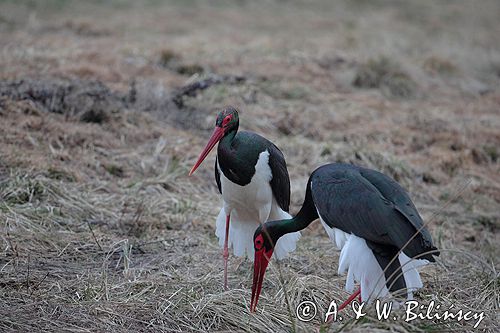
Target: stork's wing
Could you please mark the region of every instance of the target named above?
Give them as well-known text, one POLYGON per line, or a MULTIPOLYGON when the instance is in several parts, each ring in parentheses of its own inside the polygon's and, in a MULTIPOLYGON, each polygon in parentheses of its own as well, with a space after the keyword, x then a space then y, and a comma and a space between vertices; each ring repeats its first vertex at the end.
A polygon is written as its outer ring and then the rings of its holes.
POLYGON ((215 168, 214 166, 215 172, 215 178, 218 188, 219 191, 222 195, 222 190, 221 186, 220 175, 218 168, 218 165, 217 158, 216 156, 215 163, 215 168))
POLYGON ((269 164, 272 174, 272 178, 270 182, 273 194, 278 204, 282 210, 287 212, 289 211, 290 197, 290 182, 285 160, 283 155, 281 151, 272 143, 268 149, 269 153, 269 164))
POLYGON ((363 168, 360 168, 360 174, 370 182, 373 186, 377 188, 382 195, 389 200, 394 203, 394 208, 406 218, 415 228, 415 229, 420 231, 425 241, 432 245, 432 239, 427 229, 422 227, 424 223, 415 206, 411 200, 407 192, 393 179, 377 171, 363 168))
MULTIPOLYGON (((314 202, 321 217, 328 225, 356 235, 376 244, 395 246, 400 250, 417 231, 423 223, 408 195, 397 183, 386 176, 371 170, 351 166, 337 167, 333 165, 327 165, 316 170, 312 177, 311 188, 314 202)), ((427 251, 435 249, 429 234, 427 230, 418 235, 405 247, 404 251, 409 257, 414 257, 427 251)), ((433 261, 432 255, 421 257, 433 261)))

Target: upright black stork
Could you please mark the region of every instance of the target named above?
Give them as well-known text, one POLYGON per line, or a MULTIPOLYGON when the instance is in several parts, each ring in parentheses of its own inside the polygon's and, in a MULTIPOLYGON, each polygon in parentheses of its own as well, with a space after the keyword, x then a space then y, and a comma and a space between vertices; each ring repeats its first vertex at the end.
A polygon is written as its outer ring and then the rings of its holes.
MULTIPOLYGON (((212 135, 189 174, 193 174, 215 145, 219 142, 215 164, 215 176, 219 191, 223 198, 223 206, 217 218, 216 225, 216 234, 223 249, 224 267, 224 288, 227 289, 227 275, 228 249, 232 244, 235 256, 248 256, 252 261, 254 257, 253 235, 256 228, 261 224, 269 220, 286 219, 292 218, 288 213, 290 200, 290 182, 285 160, 281 151, 271 142, 256 133, 242 131, 238 132, 239 122, 238 111, 230 106, 220 112, 216 120, 216 125, 212 135)), ((295 250, 297 241, 300 236, 299 231, 285 235, 276 244, 275 251, 278 259, 284 258, 290 252, 295 250)))
POLYGON ((380 172, 348 164, 327 164, 316 169, 311 175, 307 184, 305 200, 298 214, 293 218, 270 221, 257 228, 254 235, 255 258, 251 306, 251 312, 255 311, 260 293, 265 272, 274 249, 273 245, 284 235, 304 229, 312 222, 319 217, 330 238, 341 251, 338 270, 340 275, 347 269, 346 291, 353 292, 355 282, 360 282, 360 289, 349 298, 339 309, 343 308, 353 299, 360 294, 363 302, 387 295, 389 291, 393 293, 406 291, 408 298, 413 298, 412 292, 423 286, 416 267, 435 261, 432 255, 439 255, 429 233, 408 194, 397 182, 380 172))

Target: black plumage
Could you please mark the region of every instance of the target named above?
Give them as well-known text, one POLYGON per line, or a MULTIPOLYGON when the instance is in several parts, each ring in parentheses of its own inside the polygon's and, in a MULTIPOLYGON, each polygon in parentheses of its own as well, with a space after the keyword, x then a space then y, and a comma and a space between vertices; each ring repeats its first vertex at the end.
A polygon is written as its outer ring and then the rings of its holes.
POLYGON ((288 212, 290 201, 290 183, 289 176, 285 160, 283 154, 273 143, 256 133, 244 131, 240 131, 228 140, 222 139, 218 147, 215 169, 215 177, 220 193, 222 193, 219 171, 217 167, 217 162, 226 179, 227 178, 232 182, 241 186, 244 186, 250 183, 255 173, 255 167, 261 153, 267 150, 269 154, 269 166, 271 170, 272 176, 270 184, 274 197, 282 210, 288 212))
POLYGON ((274 246, 283 235, 302 230, 319 217, 324 222, 327 232, 341 250, 339 272, 348 271, 347 289, 356 280, 361 286, 339 309, 343 308, 358 295, 365 301, 384 292, 379 285, 378 265, 386 278, 380 282, 398 297, 405 291, 409 298, 414 291, 422 286, 417 268, 425 262, 410 262, 410 258, 435 261, 433 256, 439 254, 423 221, 408 194, 396 181, 377 171, 349 164, 334 163, 322 166, 315 170, 309 178, 306 188, 306 194, 302 207, 293 218, 269 221, 258 227, 254 234, 255 259, 252 292, 251 311, 255 311, 262 285, 264 274, 273 252, 274 246), (403 268, 406 263, 410 266, 403 268))
POLYGON ((288 172, 286 164, 284 157, 282 153, 275 145, 271 143, 271 146, 268 147, 269 155, 269 165, 271 170, 272 176, 270 183, 273 194, 277 202, 281 209, 287 212, 289 211, 290 199, 290 181, 288 172))
POLYGON ((215 178, 219 192, 220 193, 222 194, 222 192, 220 176, 218 168, 218 161, 216 156, 214 169, 215 171, 215 178))
POLYGON ((374 251, 382 255, 391 247, 402 249, 405 254, 412 258, 426 259, 430 261, 435 261, 431 254, 423 254, 428 251, 435 251, 430 234, 427 229, 423 227, 423 221, 406 191, 394 180, 380 172, 348 164, 328 164, 317 169, 310 177, 310 185, 313 199, 316 207, 323 220, 328 225, 356 235, 368 241, 374 251), (418 230, 419 232, 414 238, 410 240, 418 230))

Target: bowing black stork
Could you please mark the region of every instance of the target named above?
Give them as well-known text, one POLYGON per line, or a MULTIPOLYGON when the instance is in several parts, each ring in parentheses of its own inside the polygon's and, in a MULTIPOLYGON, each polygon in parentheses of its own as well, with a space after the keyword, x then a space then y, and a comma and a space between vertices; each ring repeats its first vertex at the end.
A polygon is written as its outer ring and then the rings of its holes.
MULTIPOLYGON (((285 160, 281 151, 271 142, 256 133, 242 131, 238 132, 239 122, 238 110, 229 106, 219 113, 216 120, 216 125, 212 135, 189 174, 193 174, 215 145, 219 142, 215 164, 215 176, 219 191, 222 195, 223 204, 216 221, 216 234, 223 249, 224 267, 224 288, 227 289, 227 265, 229 253, 229 249, 232 245, 235 256, 248 256, 250 260, 254 259, 253 235, 256 228, 261 224, 269 220, 288 219, 292 217, 288 214, 290 199, 290 182, 285 160)), ((300 236, 299 231, 285 235, 276 243, 275 251, 278 259, 284 258, 290 252, 295 250, 296 242, 300 236)))
POLYGON ((420 216, 406 191, 394 180, 380 172, 348 164, 327 164, 316 169, 311 175, 307 184, 305 200, 300 210, 295 217, 268 222, 257 228, 254 235, 255 256, 251 306, 251 312, 255 311, 262 286, 265 271, 274 250, 273 246, 283 235, 303 229, 319 217, 330 238, 341 251, 339 262, 339 274, 347 272, 346 290, 350 292, 354 291, 354 283, 359 281, 360 287, 339 309, 344 307, 359 294, 363 302, 386 296, 390 292, 401 295, 405 292, 407 297, 411 299, 415 290, 422 287, 422 283, 417 268, 435 260, 433 256, 439 254, 420 216))

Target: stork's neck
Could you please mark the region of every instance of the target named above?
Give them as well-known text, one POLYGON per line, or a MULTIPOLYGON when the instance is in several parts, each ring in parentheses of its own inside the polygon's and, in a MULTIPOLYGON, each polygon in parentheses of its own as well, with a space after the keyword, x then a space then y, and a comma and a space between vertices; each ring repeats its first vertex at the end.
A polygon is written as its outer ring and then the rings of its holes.
POLYGON ((220 139, 219 145, 225 146, 225 148, 230 149, 231 144, 238 130, 238 129, 237 125, 236 127, 227 132, 221 140, 220 139))
POLYGON ((232 182, 241 186, 244 186, 250 183, 256 171, 256 167, 261 153, 267 149, 268 141, 254 133, 245 131, 239 132, 234 129, 229 132, 219 141, 219 145, 217 151, 217 155, 218 163, 223 174, 227 178, 232 182))
POLYGON ((276 235, 274 236, 278 239, 284 235, 290 233, 299 231, 304 229, 317 218, 311 215, 305 215, 297 214, 296 216, 290 219, 281 220, 273 221, 266 223, 266 229, 271 233, 276 235))
POLYGON ((268 228, 269 233, 273 234, 276 241, 281 237, 286 234, 302 230, 304 229, 315 220, 319 217, 312 198, 310 184, 310 180, 307 186, 305 199, 303 204, 300 210, 297 215, 290 219, 278 220, 265 223, 266 230, 268 228))

